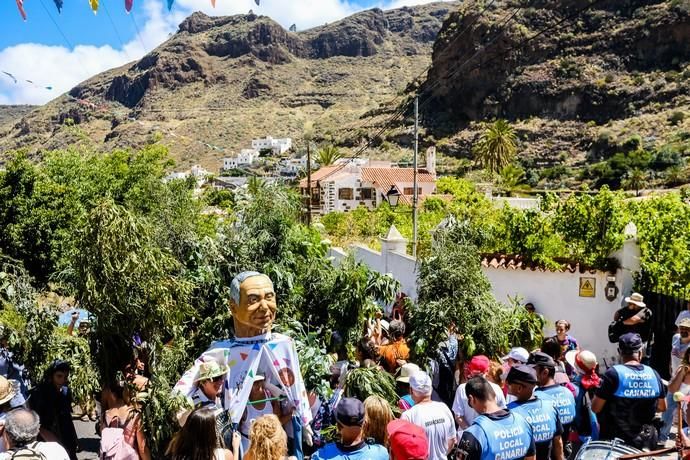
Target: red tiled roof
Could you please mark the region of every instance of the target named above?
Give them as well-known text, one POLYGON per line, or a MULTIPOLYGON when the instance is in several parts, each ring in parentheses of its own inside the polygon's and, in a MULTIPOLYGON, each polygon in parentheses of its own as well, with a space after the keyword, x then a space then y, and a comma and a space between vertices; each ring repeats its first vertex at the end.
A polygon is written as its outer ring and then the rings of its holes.
POLYGON ((558 258, 554 259, 560 266, 556 269, 550 269, 543 265, 533 261, 529 261, 520 255, 496 254, 484 254, 481 261, 482 267, 500 268, 504 269, 540 271, 544 272, 548 271, 555 272, 568 272, 573 273, 578 272, 583 273, 587 272, 591 273, 595 273, 596 269, 582 265, 578 262, 573 260, 558 258))
MULTIPOLYGON (((413 182, 414 171, 413 168, 375 168, 363 167, 361 170, 361 180, 373 183, 379 192, 385 195, 390 190, 391 186, 402 182, 409 183, 413 182)), ((424 170, 418 170, 418 183, 436 183, 436 176, 424 170)), ((400 201, 409 205, 411 204, 411 197, 401 194, 400 201)), ((400 190, 401 193, 404 191, 400 190)))
MULTIPOLYGON (((328 166, 322 167, 311 174, 312 187, 316 187, 316 182, 324 179, 336 172, 343 169, 343 166, 328 166)), ((299 186, 301 188, 307 188, 307 179, 305 178, 300 181, 299 186)))

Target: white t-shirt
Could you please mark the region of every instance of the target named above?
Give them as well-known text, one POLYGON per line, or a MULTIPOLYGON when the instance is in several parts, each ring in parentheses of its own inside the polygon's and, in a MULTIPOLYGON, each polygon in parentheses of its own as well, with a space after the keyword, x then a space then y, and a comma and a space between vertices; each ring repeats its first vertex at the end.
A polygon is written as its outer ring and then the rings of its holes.
MULTIPOLYGON (((57 442, 38 442, 34 444, 33 443, 29 444, 29 447, 40 452, 45 456, 47 460, 69 460, 69 456, 65 449, 57 442)), ((13 453, 8 451, 0 454, 0 460, 10 460, 13 453)))
MULTIPOLYGON (((478 415, 476 411, 469 406, 465 390, 466 384, 464 383, 457 388, 452 408, 455 415, 463 418, 469 426, 476 419, 478 415)), ((506 408, 506 401, 502 389, 496 384, 492 382, 489 382, 496 395, 496 402, 499 407, 503 409, 506 408)), ((458 427, 458 440, 462 434, 463 430, 458 427)))
POLYGON ((427 435, 429 442, 429 460, 447 460, 448 444, 451 439, 456 439, 456 433, 454 419, 452 413, 444 403, 432 401, 424 403, 417 404, 403 413, 401 418, 406 420, 424 429, 427 435))

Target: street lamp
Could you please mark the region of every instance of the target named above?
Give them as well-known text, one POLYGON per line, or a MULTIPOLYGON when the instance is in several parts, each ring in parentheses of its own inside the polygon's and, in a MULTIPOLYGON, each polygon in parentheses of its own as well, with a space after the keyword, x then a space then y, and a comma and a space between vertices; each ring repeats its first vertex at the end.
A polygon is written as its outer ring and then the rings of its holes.
POLYGON ((391 187, 385 196, 386 201, 388 202, 391 207, 395 208, 398 204, 401 195, 397 188, 396 189, 395 185, 391 185, 391 187))

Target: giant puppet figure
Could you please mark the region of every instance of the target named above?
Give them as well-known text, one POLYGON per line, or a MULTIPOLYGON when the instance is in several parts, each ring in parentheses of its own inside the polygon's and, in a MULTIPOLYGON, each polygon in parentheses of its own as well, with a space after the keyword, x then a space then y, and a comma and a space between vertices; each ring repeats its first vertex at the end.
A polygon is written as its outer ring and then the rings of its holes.
POLYGON ((256 272, 243 272, 236 276, 231 283, 230 311, 234 322, 235 338, 212 343, 209 349, 201 355, 176 384, 173 390, 191 397, 197 389, 194 383, 197 378, 201 363, 213 360, 228 369, 221 401, 231 420, 235 424, 239 423, 244 413, 255 376, 260 374, 265 376, 268 388, 273 388, 274 394, 279 393, 287 410, 294 410, 294 414, 304 427, 310 422, 312 417, 306 391, 300 370, 295 344, 291 338, 271 331, 277 308, 277 301, 272 282, 267 276, 256 272))

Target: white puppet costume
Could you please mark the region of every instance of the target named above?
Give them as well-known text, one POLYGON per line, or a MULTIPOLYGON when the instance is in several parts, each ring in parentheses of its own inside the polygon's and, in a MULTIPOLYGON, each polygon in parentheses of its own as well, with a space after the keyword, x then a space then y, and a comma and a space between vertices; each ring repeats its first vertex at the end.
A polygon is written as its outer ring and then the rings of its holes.
POLYGON ((202 354, 176 384, 173 390, 190 398, 196 389, 195 382, 201 363, 210 359, 216 360, 221 366, 228 366, 228 371, 221 401, 233 424, 238 424, 243 416, 256 374, 264 374, 268 388, 273 388, 285 396, 289 407, 293 407, 303 426, 307 426, 312 418, 307 394, 301 373, 294 341, 285 335, 274 333, 267 333, 256 337, 238 338, 214 342, 208 350, 202 354))

